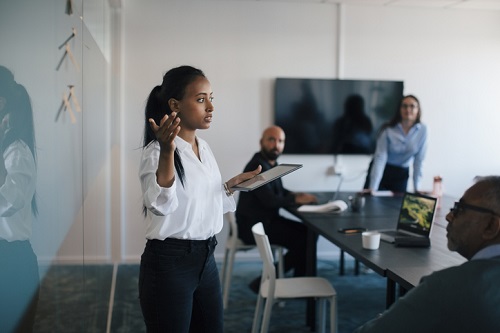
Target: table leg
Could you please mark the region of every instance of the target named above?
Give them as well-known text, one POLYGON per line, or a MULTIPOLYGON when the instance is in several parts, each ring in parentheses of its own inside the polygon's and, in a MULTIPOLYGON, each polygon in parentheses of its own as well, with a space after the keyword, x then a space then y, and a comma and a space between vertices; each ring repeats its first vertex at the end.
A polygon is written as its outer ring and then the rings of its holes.
POLYGON ((339 275, 342 276, 343 276, 345 272, 344 268, 345 264, 345 254, 344 250, 341 249, 340 251, 339 270, 339 275))
POLYGON ((387 309, 395 302, 396 296, 396 285, 395 281, 387 277, 387 281, 386 300, 386 309, 387 309))
POLYGON ((360 263, 356 258, 355 260, 355 267, 354 271, 356 276, 359 275, 360 271, 360 263))
POLYGON ((400 297, 404 296, 407 292, 408 290, 402 286, 400 284, 399 289, 399 297, 400 297))

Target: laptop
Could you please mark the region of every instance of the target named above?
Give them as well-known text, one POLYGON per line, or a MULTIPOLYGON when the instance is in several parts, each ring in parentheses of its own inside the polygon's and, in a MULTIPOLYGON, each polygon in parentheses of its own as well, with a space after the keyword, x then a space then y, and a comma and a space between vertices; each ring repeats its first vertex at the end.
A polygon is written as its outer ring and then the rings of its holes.
POLYGON ((383 230, 378 230, 381 235, 381 240, 391 243, 396 243, 396 238, 409 240, 413 237, 420 238, 424 238, 428 240, 433 225, 434 217, 437 205, 437 198, 432 197, 417 193, 406 192, 403 197, 396 228, 391 230, 387 229, 383 230))

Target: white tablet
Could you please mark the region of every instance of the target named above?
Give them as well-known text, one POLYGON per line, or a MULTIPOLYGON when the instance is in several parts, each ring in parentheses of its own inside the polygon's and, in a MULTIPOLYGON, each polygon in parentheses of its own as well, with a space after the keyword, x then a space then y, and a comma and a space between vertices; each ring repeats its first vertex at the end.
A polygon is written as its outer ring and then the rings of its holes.
POLYGON ((251 191, 264 185, 274 180, 292 172, 302 167, 302 164, 280 164, 266 171, 259 174, 254 177, 235 186, 230 189, 233 191, 251 191))

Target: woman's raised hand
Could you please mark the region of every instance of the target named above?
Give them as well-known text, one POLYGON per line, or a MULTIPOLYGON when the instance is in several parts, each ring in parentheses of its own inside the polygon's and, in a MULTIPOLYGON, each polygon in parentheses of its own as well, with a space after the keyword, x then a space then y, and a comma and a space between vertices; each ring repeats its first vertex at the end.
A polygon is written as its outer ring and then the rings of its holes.
POLYGON ((159 143, 162 150, 166 149, 170 151, 175 151, 175 146, 174 139, 180 131, 180 120, 177 116, 177 112, 173 112, 169 115, 165 115, 161 120, 159 125, 157 125, 154 119, 150 118, 149 121, 152 130, 156 138, 159 143))

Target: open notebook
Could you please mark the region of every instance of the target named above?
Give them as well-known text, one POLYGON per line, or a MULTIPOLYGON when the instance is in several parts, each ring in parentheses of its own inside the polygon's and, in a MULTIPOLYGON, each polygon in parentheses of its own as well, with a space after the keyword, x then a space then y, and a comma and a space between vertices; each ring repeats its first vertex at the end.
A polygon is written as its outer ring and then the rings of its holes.
POLYGON ((395 244, 396 238, 400 238, 423 237, 428 239, 432 228, 437 204, 437 198, 427 196, 417 193, 410 193, 408 192, 404 194, 396 227, 396 229, 377 230, 381 233, 381 240, 395 244))

